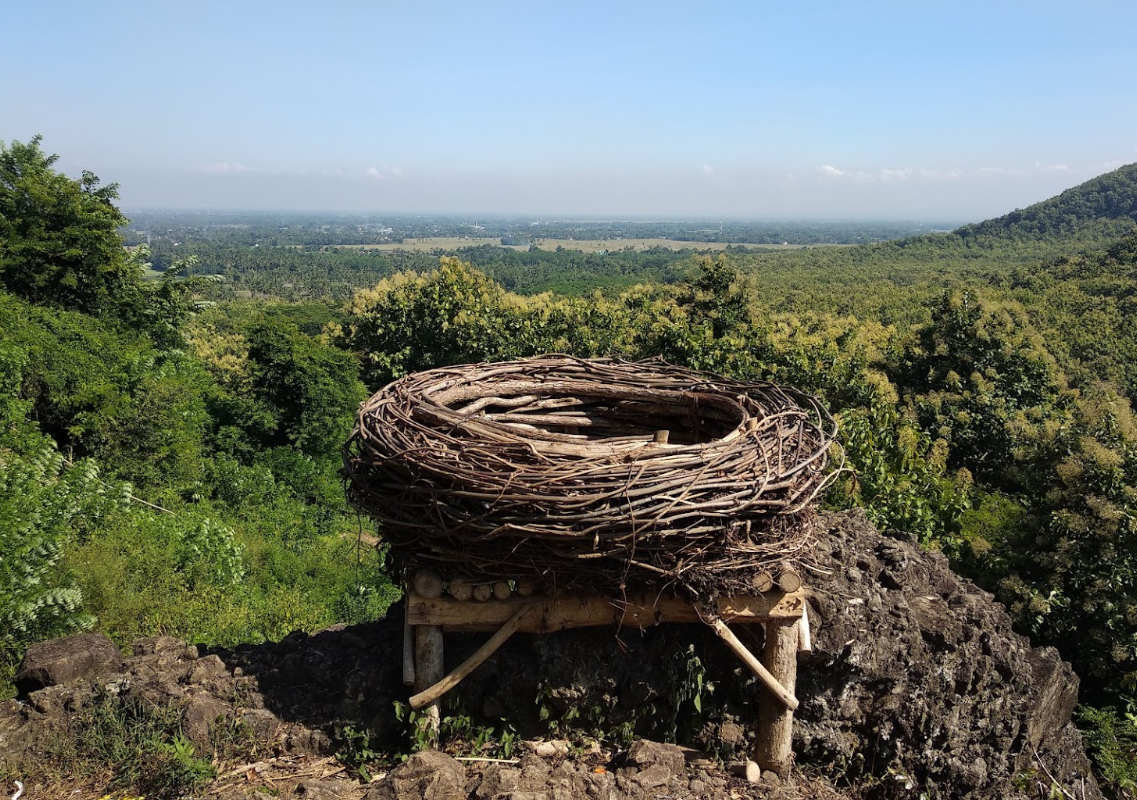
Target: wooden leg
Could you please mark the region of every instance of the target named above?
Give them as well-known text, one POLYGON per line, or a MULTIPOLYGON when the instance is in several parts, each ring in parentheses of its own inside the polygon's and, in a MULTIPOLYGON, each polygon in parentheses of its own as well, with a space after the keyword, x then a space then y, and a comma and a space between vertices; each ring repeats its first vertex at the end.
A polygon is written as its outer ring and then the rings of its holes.
POLYGON ((409 604, 405 604, 403 635, 403 659, 402 664, 403 684, 408 687, 413 687, 415 683, 415 669, 414 662, 415 656, 414 629, 409 620, 409 604))
MULTIPOLYGON (((759 708, 758 736, 755 749, 755 760, 762 768, 772 770, 783 778, 788 774, 792 761, 792 739, 793 711, 768 692, 759 708)), ((798 635, 798 620, 777 619, 766 622, 766 639, 763 654, 764 666, 791 695, 796 691, 798 635)))
MULTIPOLYGON (((425 691, 444 677, 444 663, 443 632, 440 626, 419 625, 414 627, 415 637, 415 678, 414 687, 417 692, 425 691)), ((427 731, 432 742, 436 742, 440 723, 440 710, 436 701, 423 709, 420 723, 427 731)))

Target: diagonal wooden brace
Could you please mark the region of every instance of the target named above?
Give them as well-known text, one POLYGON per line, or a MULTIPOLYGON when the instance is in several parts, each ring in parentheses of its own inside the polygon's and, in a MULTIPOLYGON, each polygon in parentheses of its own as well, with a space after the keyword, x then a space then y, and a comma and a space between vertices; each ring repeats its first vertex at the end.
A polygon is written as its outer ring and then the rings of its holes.
POLYGON ((799 702, 792 692, 788 691, 733 633, 726 624, 716 617, 710 619, 707 623, 719 638, 723 639, 727 644, 755 674, 777 699, 789 710, 793 711, 797 709, 799 702))
POLYGON ((410 706, 416 710, 434 703, 458 684, 505 643, 519 628, 523 619, 532 609, 532 605, 523 605, 514 613, 512 617, 487 640, 484 644, 459 666, 436 683, 411 697, 409 701, 410 706))

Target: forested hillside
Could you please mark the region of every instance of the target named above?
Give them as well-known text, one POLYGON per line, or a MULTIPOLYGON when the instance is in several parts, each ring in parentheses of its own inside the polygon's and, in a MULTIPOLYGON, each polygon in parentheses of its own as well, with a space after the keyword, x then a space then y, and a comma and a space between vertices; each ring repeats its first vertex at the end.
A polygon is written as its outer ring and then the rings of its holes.
POLYGON ((1054 197, 997 218, 959 228, 953 234, 962 238, 985 237, 1019 239, 1074 238, 1086 231, 1101 235, 1129 228, 1137 219, 1137 164, 1130 164, 1069 189, 1054 197))
POLYGON ((1056 645, 1083 677, 1083 717, 1103 777, 1117 794, 1137 788, 1137 433, 1131 407, 1137 391, 1137 235, 1119 232, 1137 202, 1134 167, 1104 176, 1008 222, 984 223, 981 238, 960 233, 863 246, 768 253, 500 256, 494 249, 390 261, 381 280, 353 266, 341 281, 326 254, 292 249, 253 295, 237 295, 230 284, 256 281, 262 265, 243 261, 222 284, 193 277, 194 263, 172 258, 160 278, 144 279, 147 250, 122 248, 113 186, 62 177, 35 141, 0 149, 0 546, 7 557, 0 564, 0 655, 8 672, 26 643, 64 631, 94 626, 121 641, 157 631, 225 645, 381 616, 395 595, 379 550, 356 547, 357 520, 347 512, 337 474, 339 449, 359 399, 394 377, 425 367, 549 352, 662 358, 696 368, 785 382, 820 395, 841 420, 843 444, 856 473, 826 498, 835 507, 863 506, 879 528, 946 552, 956 568, 999 596, 1035 643, 1056 645), (558 280, 572 293, 537 292, 558 280))

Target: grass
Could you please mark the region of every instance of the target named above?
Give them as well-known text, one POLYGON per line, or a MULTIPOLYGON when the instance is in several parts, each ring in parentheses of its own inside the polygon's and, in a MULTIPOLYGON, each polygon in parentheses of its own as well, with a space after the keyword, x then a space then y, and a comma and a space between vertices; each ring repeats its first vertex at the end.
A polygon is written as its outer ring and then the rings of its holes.
POLYGON ((110 792, 132 792, 151 800, 169 800, 192 795, 217 774, 209 759, 202 757, 182 732, 182 712, 174 707, 155 706, 105 693, 76 714, 68 726, 36 748, 34 757, 26 758, 8 778, 17 775, 30 787, 29 796, 46 796, 48 787, 56 789, 74 784, 95 784, 110 792))

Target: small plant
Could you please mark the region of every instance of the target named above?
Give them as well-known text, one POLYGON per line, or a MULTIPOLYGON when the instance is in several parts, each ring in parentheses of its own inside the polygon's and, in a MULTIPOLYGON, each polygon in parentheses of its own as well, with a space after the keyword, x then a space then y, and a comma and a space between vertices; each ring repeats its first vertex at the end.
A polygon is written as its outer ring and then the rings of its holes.
POLYGON ((1137 705, 1131 704, 1125 711, 1113 708, 1083 708, 1079 713, 1081 728, 1104 790, 1118 800, 1132 800, 1137 797, 1137 705))
POLYGON ((371 732, 366 730, 361 730, 351 726, 345 726, 337 731, 337 737, 340 741, 340 746, 335 755, 337 760, 350 770, 354 771, 360 779, 366 782, 371 780, 370 765, 381 758, 381 753, 374 749, 371 732))
POLYGON ((134 784, 147 797, 175 798, 186 796, 215 776, 216 772, 209 761, 197 756, 193 743, 180 732, 167 741, 154 741, 145 757, 140 761, 138 776, 134 784))

